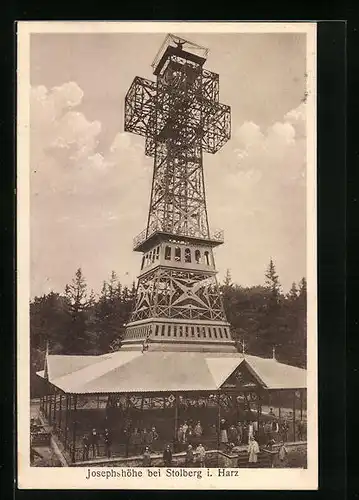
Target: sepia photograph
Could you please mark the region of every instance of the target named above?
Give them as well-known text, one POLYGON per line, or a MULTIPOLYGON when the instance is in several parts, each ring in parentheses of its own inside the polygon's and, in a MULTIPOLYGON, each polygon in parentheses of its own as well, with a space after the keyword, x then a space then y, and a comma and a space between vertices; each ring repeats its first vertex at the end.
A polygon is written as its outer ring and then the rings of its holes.
POLYGON ((19 22, 18 27, 18 342, 18 463, 20 488, 251 489, 317 489, 316 151, 315 23, 19 22))

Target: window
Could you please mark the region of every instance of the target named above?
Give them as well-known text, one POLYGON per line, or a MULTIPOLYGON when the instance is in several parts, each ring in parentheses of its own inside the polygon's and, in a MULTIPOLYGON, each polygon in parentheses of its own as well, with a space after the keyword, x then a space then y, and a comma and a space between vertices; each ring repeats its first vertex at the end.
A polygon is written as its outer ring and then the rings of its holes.
POLYGON ((203 337, 206 338, 207 337, 206 333, 206 329, 207 328, 203 327, 202 328, 203 337))
POLYGON ((175 261, 179 262, 180 260, 181 262, 181 249, 178 247, 176 247, 175 250, 175 261))
POLYGON ((167 336, 171 336, 171 325, 168 325, 167 328, 167 336))
POLYGON ((194 337, 194 328, 192 325, 191 330, 191 336, 194 337))
POLYGON ((196 327, 197 331, 197 337, 200 337, 200 327, 196 327))
POLYGON ((201 258, 201 254, 200 250, 197 249, 195 252, 195 260, 197 264, 200 264, 201 258))
POLYGON ((159 325, 156 325, 155 330, 155 336, 157 336, 158 335, 159 325))
POLYGON ((156 257, 157 261, 159 258, 159 252, 160 248, 161 247, 157 246, 156 251, 156 257))
POLYGON ((153 264, 155 262, 156 254, 155 248, 152 253, 152 262, 153 264))
POLYGON ((206 266, 207 265, 209 266, 210 265, 209 256, 209 252, 207 251, 204 252, 206 266))
POLYGON ((191 263, 191 252, 190 248, 186 248, 185 251, 185 262, 190 263, 191 263))
POLYGON ((177 326, 174 326, 174 337, 177 337, 177 326))
POLYGON ((165 332, 164 333, 165 325, 161 325, 161 336, 164 336, 165 332))
POLYGON ((211 329, 209 326, 208 329, 209 338, 212 338, 212 334, 211 329))
POLYGON ((142 258, 141 271, 143 269, 145 262, 145 256, 143 256, 142 258))
POLYGON ((185 329, 185 336, 188 337, 188 326, 186 326, 185 329))
POLYGON ((179 326, 179 336, 182 337, 183 335, 183 327, 181 326, 179 326))
POLYGON ((223 328, 219 328, 219 332, 220 338, 223 338, 222 329, 223 328))
POLYGON ((217 337, 217 330, 218 329, 214 328, 214 335, 216 339, 217 337))
POLYGON ((165 260, 171 260, 171 248, 170 246, 166 246, 165 249, 165 260))

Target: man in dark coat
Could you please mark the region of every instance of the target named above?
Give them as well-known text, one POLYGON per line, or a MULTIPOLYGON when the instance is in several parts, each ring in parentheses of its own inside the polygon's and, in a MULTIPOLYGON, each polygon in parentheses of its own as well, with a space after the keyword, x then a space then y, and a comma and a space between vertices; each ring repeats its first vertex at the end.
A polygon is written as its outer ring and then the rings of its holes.
POLYGON ((83 454, 83 461, 85 461, 89 459, 89 438, 87 433, 85 433, 82 438, 83 454))
POLYGON ((104 435, 104 439, 106 456, 109 458, 111 457, 111 450, 112 442, 112 438, 108 429, 105 429, 104 435))
POLYGON ((171 467, 172 463, 172 452, 170 446, 171 445, 167 445, 163 453, 163 457, 164 465, 167 467, 171 467))
POLYGON ((90 436, 90 444, 92 451, 92 453, 93 457, 99 454, 99 446, 98 442, 99 438, 96 428, 93 428, 91 433, 90 436))
POLYGON ((143 467, 150 467, 151 465, 151 456, 150 452, 149 447, 145 447, 145 451, 144 451, 142 463, 143 467))
POLYGON ((185 459, 185 466, 188 467, 193 467, 194 463, 194 454, 192 445, 188 445, 187 451, 185 459))

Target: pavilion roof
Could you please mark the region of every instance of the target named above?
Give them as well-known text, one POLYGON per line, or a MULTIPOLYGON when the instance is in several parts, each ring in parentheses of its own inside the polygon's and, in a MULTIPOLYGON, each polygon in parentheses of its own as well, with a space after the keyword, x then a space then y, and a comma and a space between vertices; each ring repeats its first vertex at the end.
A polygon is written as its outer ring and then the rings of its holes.
MULTIPOLYGON (((306 387, 306 370, 280 363, 274 359, 269 359, 237 353, 184 352, 170 352, 148 351, 144 353, 137 351, 120 351, 100 356, 71 356, 47 355, 48 380, 55 386, 67 393, 80 394, 111 393, 171 392, 178 391, 217 391, 240 364, 244 363, 262 386, 267 389, 298 389, 306 387)), ((37 374, 44 379, 44 370, 37 374)))

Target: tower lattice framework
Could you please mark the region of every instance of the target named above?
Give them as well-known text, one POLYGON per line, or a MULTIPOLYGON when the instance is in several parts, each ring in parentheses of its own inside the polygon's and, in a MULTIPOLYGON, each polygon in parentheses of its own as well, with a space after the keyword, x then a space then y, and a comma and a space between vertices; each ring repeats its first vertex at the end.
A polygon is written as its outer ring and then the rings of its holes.
POLYGON ((123 347, 129 349, 144 349, 215 350, 233 350, 234 346, 217 282, 213 248, 223 242, 223 232, 219 230, 211 231, 208 223, 203 166, 203 151, 214 154, 230 139, 230 107, 219 102, 219 75, 203 68, 208 50, 178 37, 168 35, 153 64, 155 82, 136 76, 125 98, 125 130, 145 137, 145 155, 155 158, 147 226, 134 240, 134 250, 143 253, 134 309, 127 327, 123 347))

